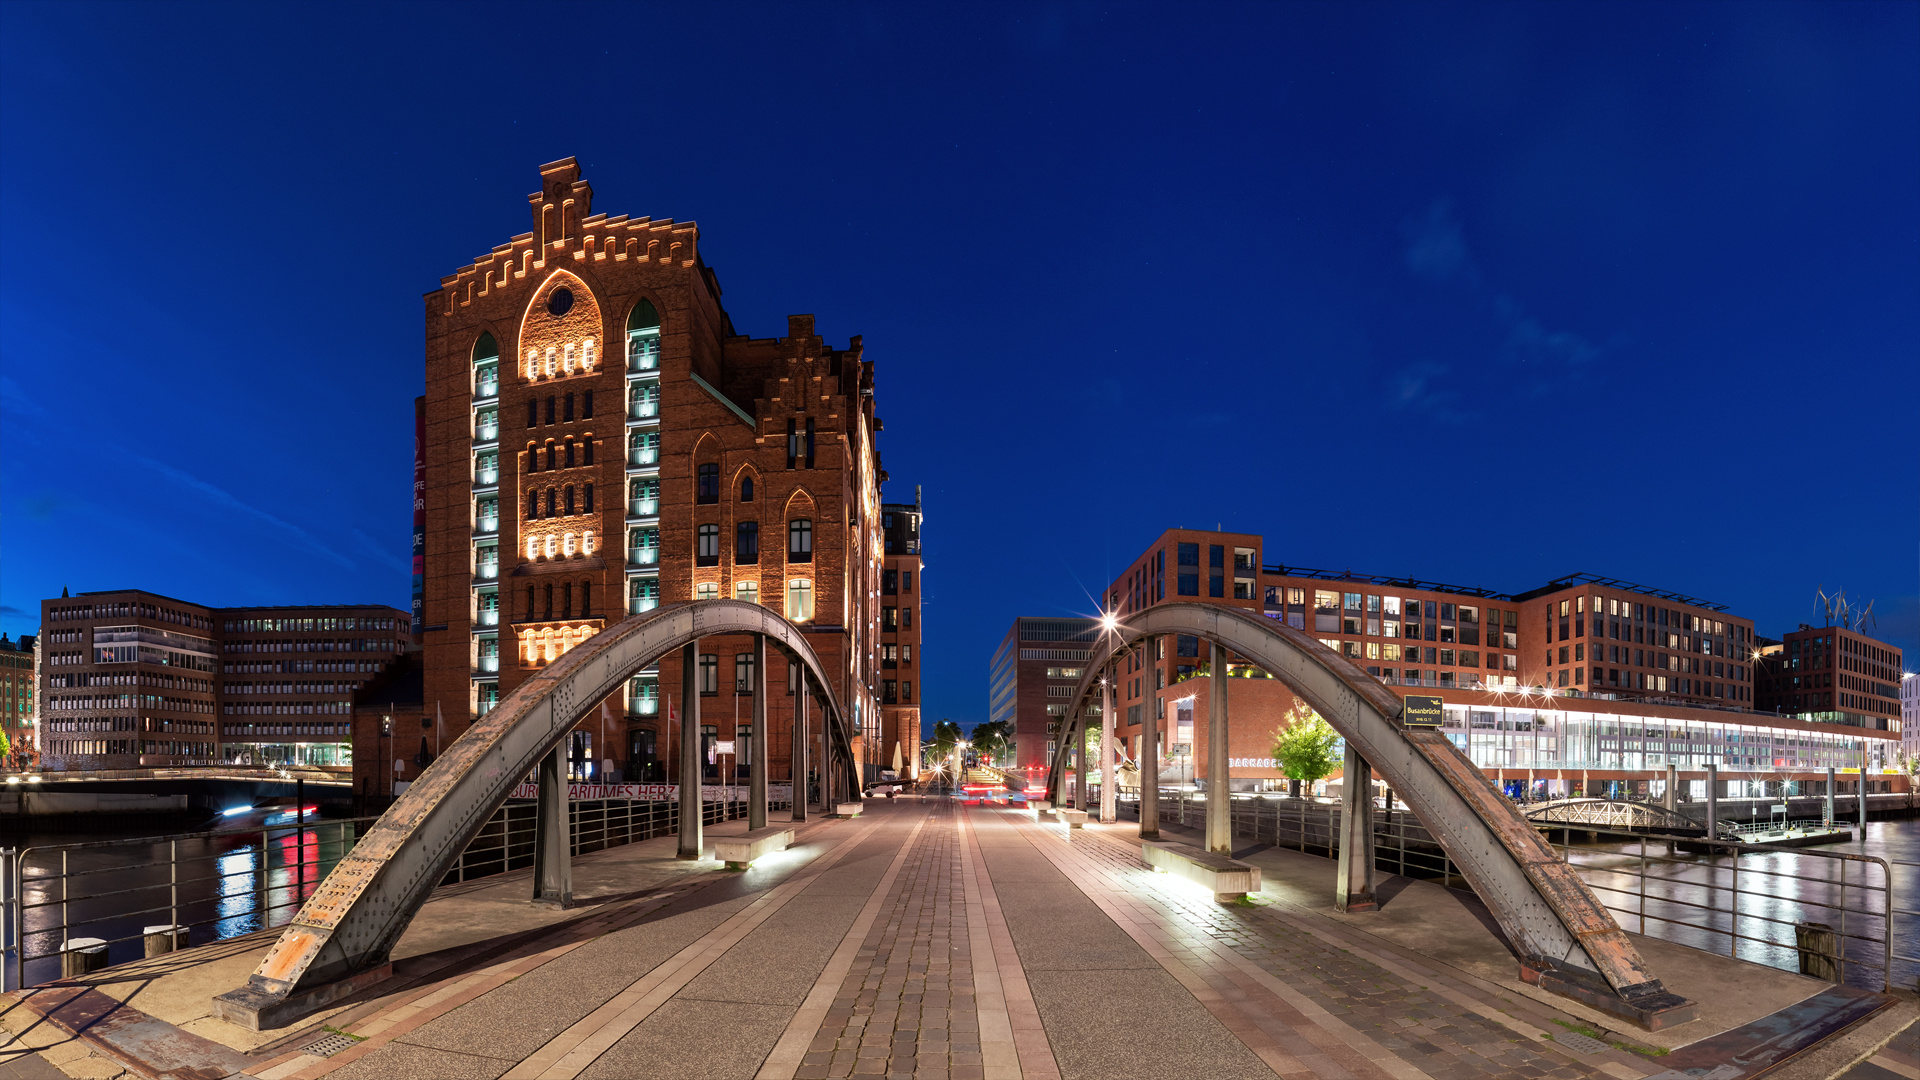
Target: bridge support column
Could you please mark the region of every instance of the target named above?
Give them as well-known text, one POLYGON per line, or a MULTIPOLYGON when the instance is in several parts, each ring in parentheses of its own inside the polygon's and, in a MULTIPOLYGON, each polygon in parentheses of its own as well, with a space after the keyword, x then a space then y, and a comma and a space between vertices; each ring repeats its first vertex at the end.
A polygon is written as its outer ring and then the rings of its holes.
POLYGON ((1860 747, 1859 762, 1858 809, 1859 839, 1864 842, 1868 815, 1868 797, 1867 793, 1868 759, 1867 746, 1863 739, 1860 747))
POLYGON ((1083 716, 1078 727, 1074 729, 1078 744, 1073 749, 1075 756, 1075 789, 1073 803, 1074 808, 1083 811, 1088 810, 1087 786, 1088 782, 1087 753, 1087 733, 1083 716))
POLYGON ((1824 823, 1829 826, 1835 824, 1835 793, 1836 771, 1834 767, 1829 766, 1826 770, 1824 823))
POLYGON ((534 903, 564 908, 571 905, 570 818, 568 783, 565 773, 566 744, 564 740, 540 760, 537 779, 536 823, 534 841, 534 903))
POLYGON ((704 769, 700 756, 700 697, 697 682, 698 641, 694 640, 682 647, 682 708, 680 749, 680 780, 677 831, 678 835, 677 858, 695 861, 702 856, 703 828, 701 793, 704 769))
POLYGON ((1706 836, 1709 840, 1717 839, 1719 785, 1718 776, 1718 768, 1716 763, 1707 763, 1706 768, 1706 785, 1707 803, 1706 836))
POLYGON ((810 739, 808 713, 808 676, 802 667, 797 674, 790 768, 793 790, 789 820, 798 823, 808 820, 808 790, 810 739))
POLYGON ((1677 810, 1678 786, 1678 766, 1670 763, 1666 768, 1666 778, 1663 804, 1667 810, 1677 810))
POLYGON ((765 634, 756 634, 754 638, 753 654, 752 713, 752 731, 749 742, 750 765, 749 829, 761 829, 767 827, 768 801, 767 765, 768 761, 767 708, 767 643, 765 634))
POLYGON ((1336 908, 1342 912, 1364 912, 1378 910, 1374 887, 1374 842, 1371 787, 1372 776, 1370 767, 1350 742, 1346 750, 1342 783, 1342 819, 1336 881, 1336 908))
POLYGON ((1113 824, 1117 819, 1117 782, 1114 758, 1115 725, 1114 684, 1118 669, 1116 665, 1101 681, 1101 703, 1100 774, 1102 787, 1100 799, 1099 820, 1104 824, 1113 824))
POLYGON ((1208 751, 1207 765, 1208 773, 1206 816, 1206 851, 1230 856, 1232 851, 1231 835, 1227 697, 1228 693, 1227 651, 1216 643, 1212 643, 1208 751))
MULTIPOLYGON (((1152 679, 1143 679, 1140 766, 1140 837, 1144 839, 1158 839, 1159 723, 1148 692, 1152 685, 1152 679)), ((1153 637, 1142 637, 1141 644, 1143 657, 1152 657, 1153 637)))

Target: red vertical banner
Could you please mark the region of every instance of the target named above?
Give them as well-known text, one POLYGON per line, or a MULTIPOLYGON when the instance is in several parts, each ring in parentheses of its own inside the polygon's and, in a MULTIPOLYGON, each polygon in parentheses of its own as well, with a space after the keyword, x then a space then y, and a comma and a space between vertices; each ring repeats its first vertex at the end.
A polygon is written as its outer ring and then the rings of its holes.
POLYGON ((415 412, 414 467, 412 511, 411 610, 411 633, 417 636, 422 633, 424 618, 424 565, 426 516, 424 501, 426 477, 424 454, 426 423, 425 397, 416 397, 415 412))

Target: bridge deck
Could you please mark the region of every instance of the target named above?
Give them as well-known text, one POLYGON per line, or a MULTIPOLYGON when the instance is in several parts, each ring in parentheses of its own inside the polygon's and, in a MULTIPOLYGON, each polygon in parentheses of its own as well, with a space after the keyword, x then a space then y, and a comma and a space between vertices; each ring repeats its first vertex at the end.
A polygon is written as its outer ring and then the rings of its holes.
MULTIPOLYGON (((144 972, 131 965, 99 974, 98 990, 249 1054, 247 1074, 269 1080, 410 1076, 509 1077, 1073 1077, 1111 1075, 1255 1077, 1637 1077, 1661 1071, 1659 1062, 1610 1049, 1587 1055, 1545 1037, 1584 1017, 1528 991, 1470 901, 1434 885, 1388 877, 1379 914, 1343 917, 1331 913, 1332 862, 1272 850, 1241 854, 1266 870, 1262 900, 1236 908, 1143 869, 1131 824, 1069 832, 1055 821, 930 799, 876 803, 861 819, 803 826, 790 853, 741 875, 674 861, 671 837, 579 858, 581 909, 556 915, 527 905, 525 874, 474 884, 436 896, 396 953, 396 979, 350 1005, 268 1038, 205 1017, 207 987, 231 976, 192 962, 197 949, 144 972), (302 1053, 324 1022, 366 1039, 331 1058, 302 1053)), ((1673 1046, 1737 1028, 1821 988, 1810 980, 1640 940, 1678 989, 1702 1003, 1701 1021, 1641 1039, 1673 1046)), ((264 941, 204 962, 245 967, 266 947, 264 941)), ((1885 1039, 1892 1009, 1842 1038, 1885 1039)), ((0 1020, 21 1031, 30 1009, 11 1008, 0 1020)))

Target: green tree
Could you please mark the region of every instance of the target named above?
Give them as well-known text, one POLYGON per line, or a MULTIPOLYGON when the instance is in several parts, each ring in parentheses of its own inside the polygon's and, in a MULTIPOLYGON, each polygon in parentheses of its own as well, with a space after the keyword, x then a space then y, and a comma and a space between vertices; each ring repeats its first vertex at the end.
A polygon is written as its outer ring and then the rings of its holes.
POLYGON ((0 763, 4 763, 11 757, 12 751, 12 747, 9 739, 4 729, 0 729, 0 763))
POLYGON ((972 733, 971 740, 974 751, 982 758, 992 761, 996 761, 1010 753, 1012 745, 1011 737, 1013 733, 1006 721, 996 720, 976 725, 972 733))
POLYGON ((1276 734, 1272 754, 1276 767, 1289 779, 1309 785, 1327 776, 1341 765, 1334 752, 1340 737, 1320 715, 1303 702, 1297 702, 1284 719, 1283 725, 1276 734))
POLYGON ((935 726, 930 744, 935 763, 944 762, 950 760, 955 745, 963 739, 960 726, 948 719, 942 719, 935 726))

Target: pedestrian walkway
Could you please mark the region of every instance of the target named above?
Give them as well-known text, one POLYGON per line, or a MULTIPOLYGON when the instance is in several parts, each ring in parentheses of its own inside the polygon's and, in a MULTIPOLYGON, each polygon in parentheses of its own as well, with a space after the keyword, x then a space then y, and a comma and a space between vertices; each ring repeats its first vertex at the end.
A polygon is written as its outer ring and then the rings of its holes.
POLYGON ((1524 987, 1462 895, 1398 878, 1381 913, 1343 918, 1330 910, 1331 863, 1290 853, 1244 853, 1267 868, 1267 892, 1237 906, 1141 867, 1134 824, 1068 830, 1047 816, 944 799, 871 800, 861 818, 803 826, 793 849, 740 874, 673 860, 671 837, 577 859, 583 907, 557 915, 527 904, 524 874, 484 880, 436 895, 396 951, 396 978, 295 1029, 260 1036, 193 1012, 268 943, 230 947, 211 975, 181 953, 169 968, 103 973, 94 985, 35 992, 0 1016, 16 1040, 0 1049, 0 1076, 103 1075, 134 1054, 138 1074, 297 1080, 405 1077, 582 1080, 872 1077, 977 1080, 1131 1077, 1413 1080, 1684 1077, 1829 1076, 1851 1067, 1856 1077, 1916 1076, 1910 1043, 1882 1044, 1916 1015, 1912 1004, 1855 1003, 1871 1019, 1782 1065, 1782 1050, 1748 1053, 1741 1033, 1767 1013, 1820 992, 1824 984, 1716 957, 1690 977, 1752 984, 1707 1018, 1658 1037, 1606 1030, 1604 1018, 1524 987), (1697 1048, 1713 1035, 1734 1049, 1702 1070, 1697 1048), (137 1047, 112 1042, 109 1030, 146 1031, 137 1047), (62 1015, 84 1007, 106 1034, 62 1015))

